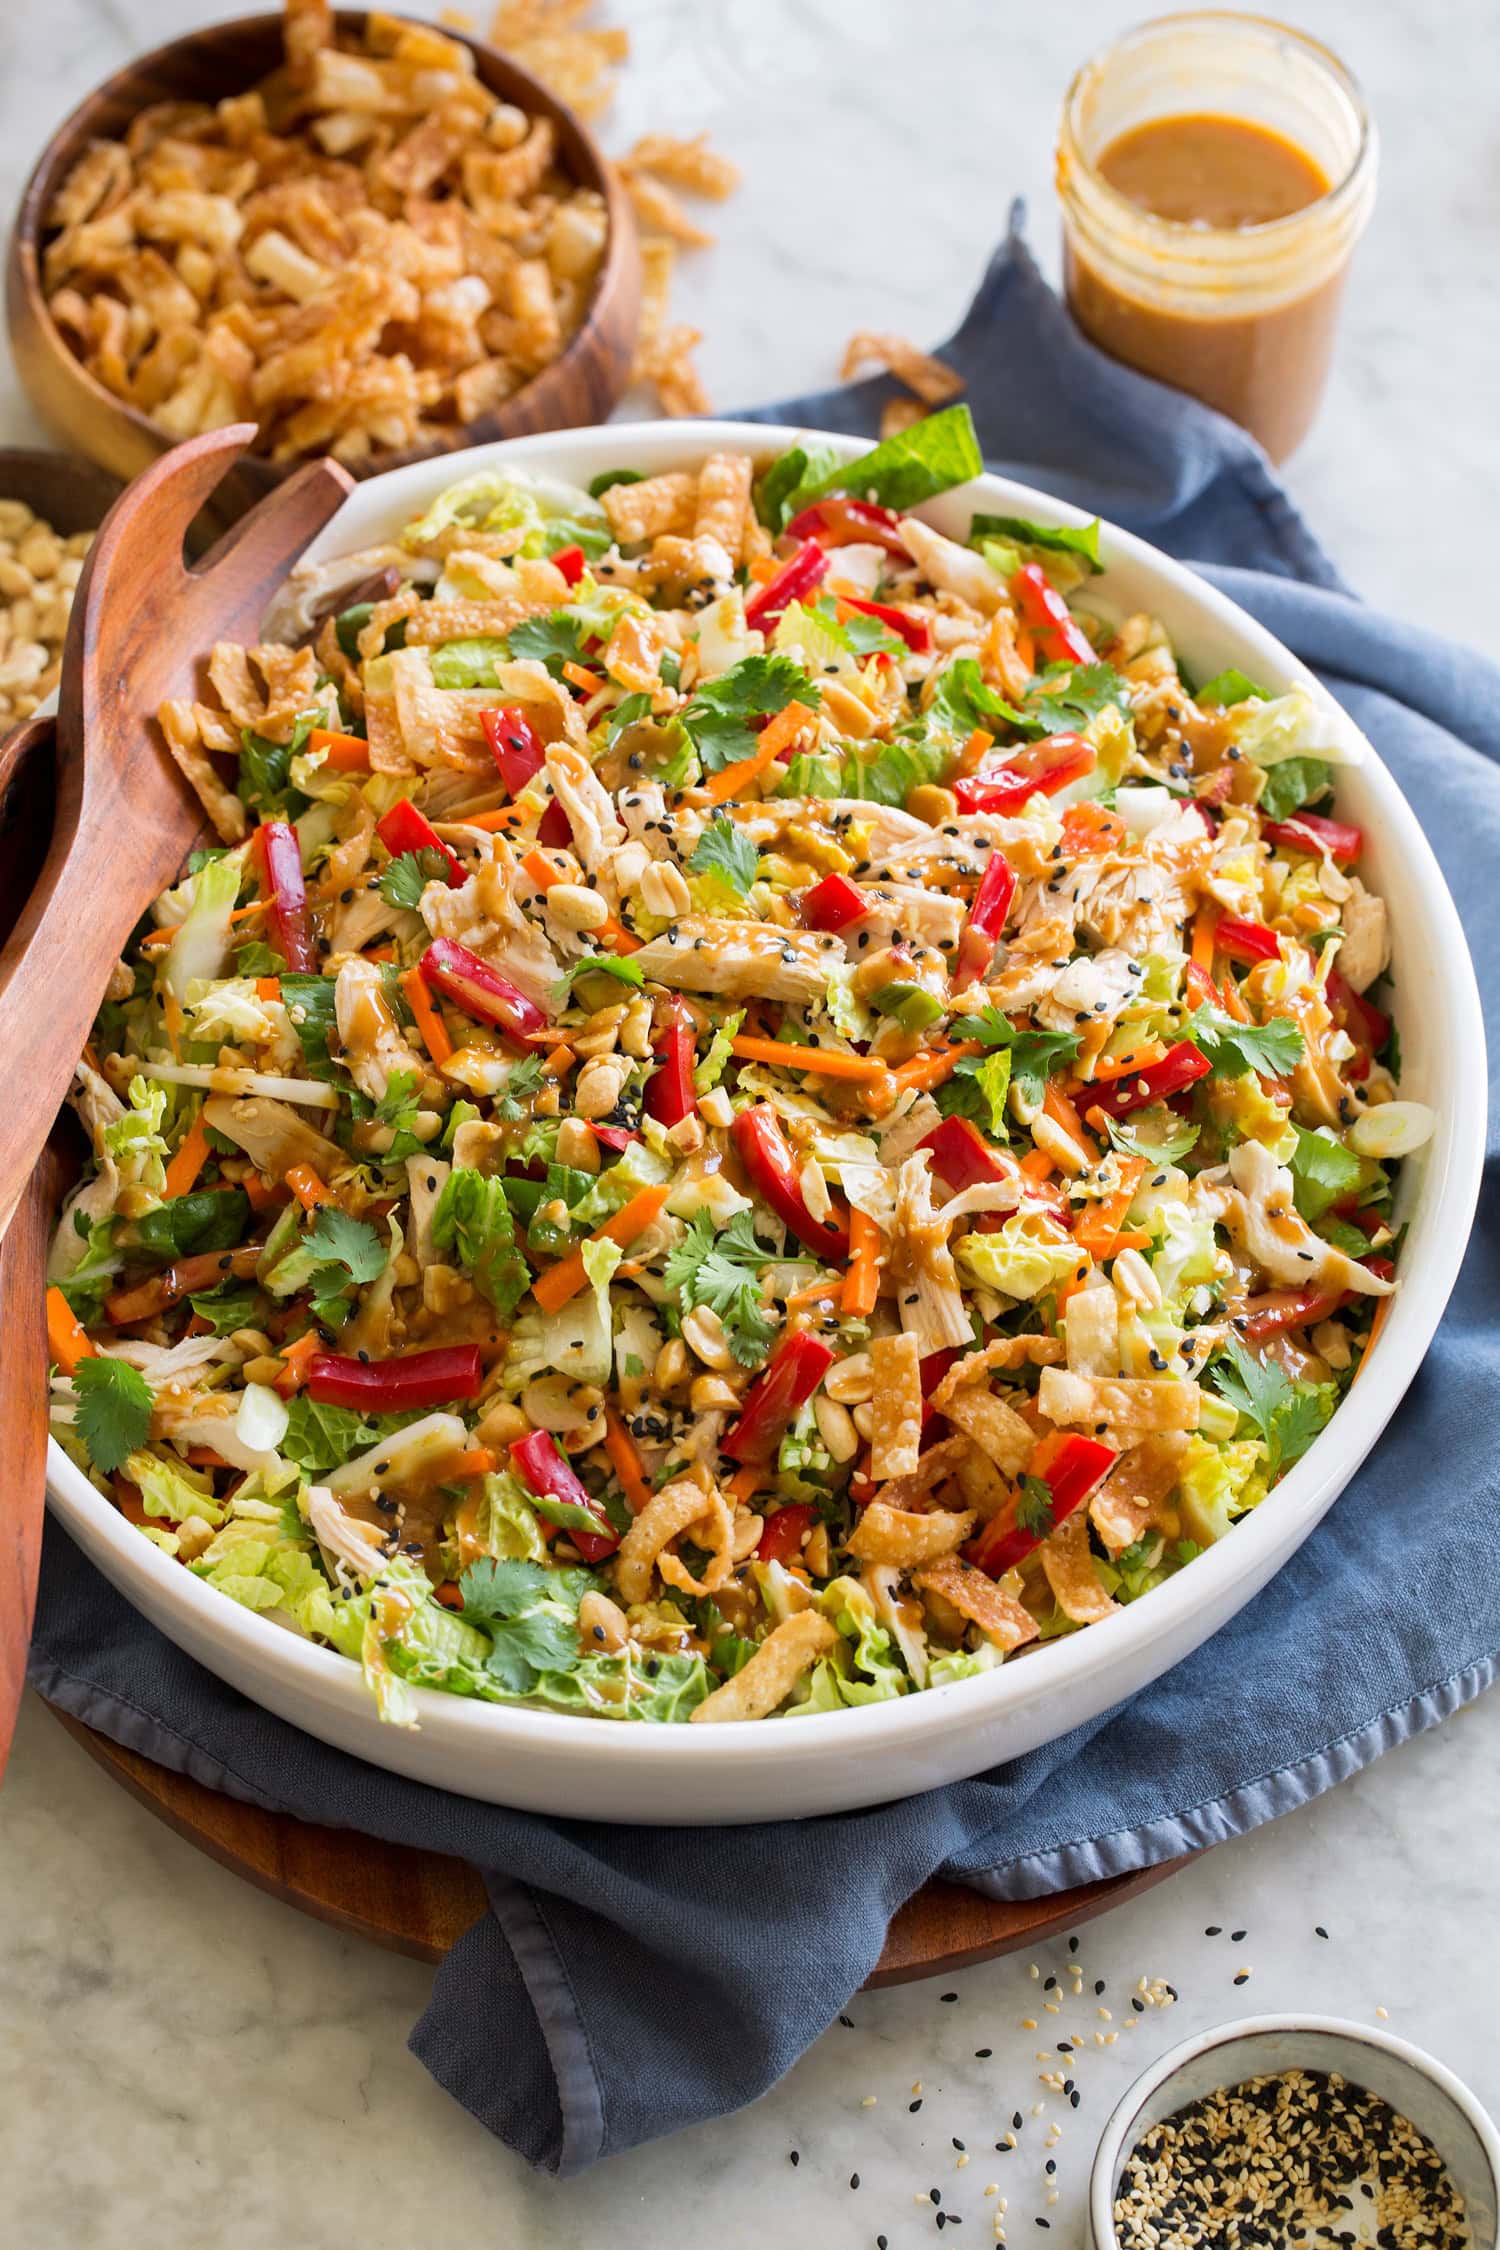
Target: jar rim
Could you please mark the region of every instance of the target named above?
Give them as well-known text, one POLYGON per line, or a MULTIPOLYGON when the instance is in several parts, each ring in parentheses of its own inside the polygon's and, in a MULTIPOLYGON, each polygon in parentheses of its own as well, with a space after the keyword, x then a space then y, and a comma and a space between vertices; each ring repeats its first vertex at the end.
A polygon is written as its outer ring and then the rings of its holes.
POLYGON ((1138 23, 1087 59, 1076 71, 1065 93, 1061 118, 1062 144, 1071 162, 1077 166, 1102 211, 1163 251, 1187 253, 1197 265, 1233 243, 1242 257, 1259 247, 1273 254, 1319 220, 1340 221, 1362 194, 1374 160, 1376 141, 1374 124, 1359 81, 1327 43, 1274 17, 1236 10, 1188 9, 1153 17, 1138 23), (1260 31, 1291 42, 1320 68, 1350 104, 1357 130, 1357 143, 1347 168, 1327 189, 1291 214, 1241 227, 1224 228, 1165 218, 1140 206, 1114 186, 1085 152, 1079 128, 1079 112, 1111 61, 1148 35, 1188 26, 1260 31))

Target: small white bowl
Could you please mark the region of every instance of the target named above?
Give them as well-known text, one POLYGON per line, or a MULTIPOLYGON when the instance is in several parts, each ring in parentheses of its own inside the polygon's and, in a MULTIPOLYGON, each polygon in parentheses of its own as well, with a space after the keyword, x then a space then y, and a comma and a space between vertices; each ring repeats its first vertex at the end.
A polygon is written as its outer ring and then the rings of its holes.
POLYGON ((1146 2132, 1173 2113, 1218 2089, 1295 2068, 1335 2073, 1388 2102, 1426 2137, 1442 2159, 1465 2202, 1472 2250, 1496 2250, 1500 2187, 1500 2133, 1472 2092, 1438 2060, 1401 2038, 1351 2021, 1313 2016, 1261 2016, 1224 2025, 1179 2044, 1135 2080, 1112 2113, 1099 2145, 1091 2176, 1090 2215, 1094 2250, 1121 2250, 1112 2215, 1120 2178, 1131 2151, 1146 2132))

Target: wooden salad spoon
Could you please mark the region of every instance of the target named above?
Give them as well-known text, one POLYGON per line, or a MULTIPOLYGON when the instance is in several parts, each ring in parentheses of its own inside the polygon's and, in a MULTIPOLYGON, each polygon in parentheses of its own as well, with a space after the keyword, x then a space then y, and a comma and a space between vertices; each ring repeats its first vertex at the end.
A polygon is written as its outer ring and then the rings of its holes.
MULTIPOLYGON (((155 712, 164 698, 200 695, 204 663, 216 640, 254 643, 269 602, 311 540, 339 509, 354 481, 331 460, 308 464, 259 503, 196 565, 184 559, 188 529, 256 432, 241 423, 189 440, 148 469, 116 501, 93 544, 74 598, 55 727, 56 798, 48 856, 0 951, 0 1057, 5 1065, 5 1129, 0 1156, 0 1314, 9 1313, 0 1360, 0 1421, 10 1449, 0 1539, 0 1766, 10 1743, 29 1636, 44 1497, 47 1403, 40 1308, 45 1242, 62 1176, 52 1157, 20 1210, 116 961, 142 911, 175 877, 205 828, 201 808, 155 733, 155 712)), ((50 732, 51 720, 35 719, 0 753, 0 829, 50 732)))

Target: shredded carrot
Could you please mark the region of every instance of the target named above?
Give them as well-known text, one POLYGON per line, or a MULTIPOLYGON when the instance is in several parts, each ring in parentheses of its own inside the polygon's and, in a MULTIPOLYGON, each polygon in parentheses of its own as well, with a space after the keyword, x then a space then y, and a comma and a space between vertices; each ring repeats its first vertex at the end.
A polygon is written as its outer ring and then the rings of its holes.
POLYGON ((1019 661, 1030 675, 1036 672, 1035 643, 1030 629, 1024 626, 1018 626, 1015 633, 1014 642, 1016 653, 1019 661))
POLYGON ((843 1283, 841 1309, 845 1315, 864 1318, 873 1312, 878 1298, 879 1278, 878 1255, 882 1239, 879 1227, 869 1215, 855 1206, 850 1211, 851 1258, 843 1283))
MULTIPOLYGON (((669 1192, 669 1184, 640 1189, 626 1204, 591 1235, 590 1242, 609 1240, 623 1247, 644 1231, 660 1213, 669 1192)), ((545 1312, 554 1313, 588 1285, 583 1258, 583 1244, 534 1279, 531 1293, 545 1312)))
POLYGON ((736 1036, 731 1043, 731 1050, 738 1058, 856 1083, 874 1084, 893 1075, 879 1058, 841 1053, 774 1040, 736 1036))
POLYGON ((399 981, 429 1056, 435 1067, 440 1069, 452 1058, 454 1047, 434 1003, 419 964, 415 965, 401 976, 399 981))
POLYGON ((169 1199, 189 1194, 210 1154, 203 1112, 201 1106, 187 1133, 170 1160, 165 1171, 164 1194, 169 1199))
POLYGON ((1199 906, 1193 922, 1190 957, 1192 965, 1211 978, 1217 926, 1221 913, 1216 902, 1205 899, 1199 906))
POLYGON ((279 1000, 281 996, 280 980, 277 975, 258 977, 255 982, 256 997, 265 1002, 274 1002, 279 1000))
POLYGON ((571 1068, 576 1058, 572 1049, 565 1044, 560 1044, 549 1052, 543 1064, 544 1075, 555 1077, 563 1077, 571 1068))
POLYGON ((1056 1293, 1056 1304, 1059 1312, 1063 1311, 1071 1296, 1076 1293, 1084 1286, 1090 1270, 1088 1260, 1084 1259, 1069 1277, 1058 1285, 1056 1293))
POLYGON ((190 1466, 220 1470, 225 1469, 230 1465, 223 1455, 213 1448, 205 1445, 195 1445, 187 1448, 185 1458, 190 1466))
POLYGON ((139 941, 141 949, 154 952, 169 947, 176 934, 175 928, 158 928, 147 932, 139 941))
POLYGON ((763 1464, 751 1463, 740 1467, 729 1480, 725 1488, 726 1493, 736 1507, 747 1504, 759 1487, 766 1472, 763 1464))
POLYGON ((1068 807, 1064 813, 1061 826, 1061 839, 1065 854, 1070 858, 1099 855, 1119 847, 1127 840, 1128 832, 1123 821, 1115 814, 1093 801, 1085 801, 1068 807))
POLYGON ((969 737, 960 754, 954 771, 957 776, 971 776, 978 770, 985 754, 993 745, 994 737, 986 729, 976 728, 969 737))
POLYGON ((1033 1148, 1020 1161, 1019 1169, 1031 1179, 1038 1182, 1044 1181, 1051 1176, 1055 1168, 1051 1158, 1038 1148, 1033 1148))
POLYGON ((461 1453, 444 1473, 444 1481, 456 1483, 476 1481, 495 1471, 498 1465, 498 1455, 487 1447, 478 1446, 461 1453))
POLYGON ((1096 1260, 1101 1261, 1112 1253, 1116 1246, 1124 1220, 1145 1167, 1144 1159, 1125 1159, 1120 1166, 1120 1185, 1117 1190, 1080 1212, 1073 1227, 1073 1237, 1078 1246, 1096 1260))
POLYGON ((495 832, 518 824, 526 817, 526 808, 515 803, 464 817, 461 825, 486 832, 495 832))
POLYGON ((82 1360, 96 1356, 96 1348, 89 1339, 60 1288, 54 1285, 46 1290, 46 1322, 50 1357, 65 1374, 72 1374, 82 1360))
POLYGON ((434 1597, 436 1601, 450 1611, 461 1612, 465 1606, 465 1598, 460 1586, 456 1581, 449 1579, 441 1582, 434 1589, 434 1597))
POLYGON ((274 903, 276 895, 274 891, 267 895, 248 902, 232 911, 228 919, 231 925, 263 912, 274 903))
POLYGON ((366 772, 370 770, 369 743, 364 739, 347 733, 315 728, 309 735, 307 745, 309 753, 324 752, 326 767, 330 770, 352 772, 366 772))
POLYGON ((898 1091, 915 1090, 930 1091, 951 1076, 960 1059, 982 1051, 979 1043, 962 1041, 935 1047, 896 1067, 892 1074, 898 1091))
POLYGON ((238 1183, 246 1195, 252 1210, 258 1213, 285 1203, 290 1198, 283 1184, 269 1184, 257 1171, 250 1169, 238 1183))
POLYGON ((604 1447, 633 1514, 639 1514, 652 1498, 652 1490, 633 1437, 624 1423, 612 1409, 606 1408, 604 1447))
POLYGON ((1377 1299, 1372 1316, 1371 1324, 1364 1350, 1351 1382, 1351 1389, 1358 1380, 1369 1360, 1370 1355, 1386 1323, 1394 1297, 1388 1295, 1377 1299))
MULTIPOLYGON (((548 861, 540 850, 531 850, 520 861, 522 868, 544 892, 568 880, 566 874, 548 861)), ((611 915, 596 927, 596 934, 619 954, 628 954, 639 949, 642 942, 611 915)))
POLYGON ((587 694, 593 694, 604 684, 599 675, 590 671, 582 665, 571 660, 563 664, 562 675, 565 680, 587 694))
POLYGON ((363 950, 363 958, 372 962, 382 962, 393 961, 397 958, 394 944, 388 942, 378 946, 373 946, 363 950))
MULTIPOLYGON (((1143 1071, 1162 1059, 1167 1051, 1163 1043, 1157 1040, 1150 1040, 1142 1043, 1125 1054, 1114 1057, 1101 1057, 1095 1064, 1092 1084, 1106 1084, 1137 1071, 1143 1071)), ((1075 1099, 1079 1090, 1087 1090, 1074 1087, 1073 1092, 1075 1099)))
POLYGON ((1091 1155, 1097 1153, 1090 1135, 1072 1102, 1063 1090, 1063 1080, 1055 1078, 1048 1081, 1043 1102, 1043 1113, 1085 1151, 1091 1155))
POLYGON ((1225 1012, 1241 1023, 1248 1023, 1251 1019, 1250 1011, 1241 993, 1238 980, 1229 972, 1225 973, 1219 989, 1220 1002, 1225 1012))
POLYGON ((783 565, 772 556, 766 555, 754 557, 748 565, 748 575, 753 582, 760 585, 768 584, 777 574, 783 565))
POLYGON ((800 702, 792 701, 772 717, 762 731, 752 754, 711 776, 704 785, 704 792, 711 804, 723 804, 741 796, 746 786, 760 776, 794 741, 803 728, 813 723, 814 713, 800 702))
POLYGON ((146 1526, 151 1520, 146 1510, 138 1487, 122 1476, 116 1476, 111 1480, 120 1512, 128 1522, 137 1527, 146 1526))
POLYGON ((309 1163, 299 1162, 292 1165, 284 1175, 286 1184, 306 1211, 312 1211, 322 1206, 336 1204, 337 1200, 309 1163))
POLYGON ((840 1297, 842 1288, 840 1280, 824 1276, 814 1283, 804 1285, 788 1294, 784 1300, 788 1309, 825 1300, 830 1302, 840 1297))
POLYGON ((273 1387, 284 1398, 289 1398, 299 1391, 305 1381, 310 1361, 326 1349, 317 1329, 309 1329, 282 1350, 283 1369, 275 1379, 273 1387))

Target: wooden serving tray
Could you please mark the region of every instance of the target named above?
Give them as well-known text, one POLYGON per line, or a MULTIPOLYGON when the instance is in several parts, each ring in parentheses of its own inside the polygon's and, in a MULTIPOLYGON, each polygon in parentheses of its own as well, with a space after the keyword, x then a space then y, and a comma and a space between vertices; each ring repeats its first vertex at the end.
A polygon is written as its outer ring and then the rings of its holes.
MULTIPOLYGON (((253 1886, 321 1920, 397 1952, 435 1965, 485 1910, 484 1887, 476 1870, 454 1857, 384 1842, 358 1832, 326 1828, 245 1805, 120 1747, 67 1714, 52 1713, 98 1765, 168 1827, 253 1886)), ((1030 1901, 996 1902, 955 1884, 933 1881, 900 1909, 889 1928, 879 1964, 869 1980, 871 1988, 957 1971, 1060 1935, 1157 1883, 1188 1863, 1181 1857, 1147 1869, 1030 1901)))

